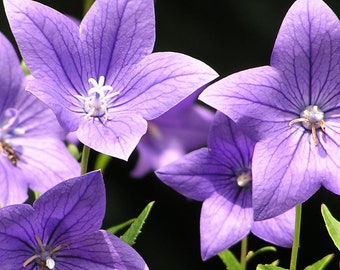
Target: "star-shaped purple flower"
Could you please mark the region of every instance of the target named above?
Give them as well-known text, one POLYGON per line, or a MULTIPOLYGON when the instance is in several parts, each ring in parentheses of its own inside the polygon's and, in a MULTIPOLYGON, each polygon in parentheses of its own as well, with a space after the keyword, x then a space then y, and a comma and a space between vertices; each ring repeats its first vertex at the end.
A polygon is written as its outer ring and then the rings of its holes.
POLYGON ((44 104, 31 94, 24 91, 26 80, 24 73, 20 65, 19 60, 14 49, 8 40, 0 33, 0 141, 0 205, 3 206, 16 203, 23 203, 27 198, 27 192, 28 188, 42 193, 66 178, 77 176, 80 174, 80 167, 78 163, 70 154, 64 144, 63 139, 65 139, 66 133, 60 126, 53 112, 44 104))
POLYGON ((254 149, 253 168, 253 205, 256 219, 263 219, 275 216, 307 200, 322 186, 335 193, 340 195, 340 150, 339 146, 340 136, 340 106, 340 24, 338 18, 322 0, 298 0, 292 6, 285 17, 277 37, 272 54, 270 65, 246 70, 227 77, 212 85, 201 94, 200 99, 231 117, 249 135, 259 141, 254 149))
POLYGON ((201 256, 205 260, 228 248, 242 239, 251 231, 260 238, 283 247, 290 247, 293 241, 294 223, 294 209, 274 218, 262 221, 254 221, 252 203, 252 172, 254 168, 252 164, 252 156, 255 143, 243 134, 230 119, 217 111, 208 140, 208 148, 202 148, 186 155, 182 158, 156 171, 156 175, 166 184, 185 196, 194 200, 203 201, 200 224, 201 246, 201 256))
POLYGON ((136 166, 132 172, 132 176, 137 177, 142 177, 148 172, 153 171, 178 159, 190 151, 206 145, 208 134, 214 115, 212 111, 200 105, 195 103, 198 93, 194 93, 171 109, 159 117, 149 122, 147 133, 142 138, 137 146, 139 157, 136 166))
POLYGON ((96 0, 78 27, 74 21, 52 9, 31 0, 5 0, 4 4, 11 27, 26 64, 35 78, 26 88, 52 108, 63 127, 69 131, 76 131, 80 141, 97 151, 126 160, 130 155, 142 136, 147 130, 147 121, 158 117, 203 85, 217 77, 216 72, 202 62, 182 54, 167 52, 151 54, 154 45, 155 35, 154 0, 96 0))
POLYGON ((111 269, 128 270, 145 270, 149 268, 135 250, 118 238, 107 232, 100 229, 105 212, 105 186, 100 171, 95 171, 84 175, 62 182, 45 193, 34 202, 33 206, 25 204, 8 206, 0 209, 0 264, 3 269, 19 270, 24 269, 38 270, 45 269, 67 269, 82 270, 86 269, 107 270, 111 269))

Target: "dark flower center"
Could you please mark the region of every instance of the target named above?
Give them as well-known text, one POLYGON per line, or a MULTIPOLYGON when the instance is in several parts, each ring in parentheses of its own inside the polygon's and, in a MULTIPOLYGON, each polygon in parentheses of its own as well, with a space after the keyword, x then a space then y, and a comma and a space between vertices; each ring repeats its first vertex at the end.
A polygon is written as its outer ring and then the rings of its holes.
POLYGON ((313 139, 315 146, 317 146, 319 141, 318 140, 316 132, 317 129, 321 129, 324 133, 326 128, 325 126, 324 115, 323 111, 321 111, 317 105, 310 105, 305 108, 300 114, 300 118, 295 119, 289 122, 289 126, 293 126, 292 125, 297 123, 301 123, 304 128, 309 131, 311 131, 313 139))
POLYGON ((249 169, 241 170, 240 171, 236 173, 236 181, 239 187, 246 188, 251 188, 252 174, 250 167, 249 169))
POLYGON ((7 157, 12 164, 13 166, 17 166, 17 162, 21 159, 20 158, 17 151, 13 146, 11 142, 11 139, 25 134, 25 130, 22 128, 17 127, 18 123, 18 117, 19 113, 16 109, 12 108, 10 108, 5 110, 4 116, 1 122, 0 123, 0 153, 7 157))
POLYGON ((70 247, 66 244, 62 244, 55 247, 49 247, 42 243, 41 238, 37 235, 35 235, 38 245, 35 250, 35 253, 22 264, 24 268, 31 263, 33 263, 37 266, 38 266, 43 270, 47 269, 52 270, 56 269, 55 268, 56 262, 55 263, 56 256, 56 252, 64 248, 68 248, 70 247))
POLYGON ((108 118, 108 107, 110 99, 120 94, 120 91, 113 92, 112 86, 108 85, 104 85, 105 80, 104 76, 100 76, 98 82, 94 78, 90 78, 88 81, 93 87, 88 90, 87 97, 85 97, 78 95, 75 97, 82 102, 82 108, 86 114, 84 117, 85 119, 94 118, 101 118, 105 124, 108 118))

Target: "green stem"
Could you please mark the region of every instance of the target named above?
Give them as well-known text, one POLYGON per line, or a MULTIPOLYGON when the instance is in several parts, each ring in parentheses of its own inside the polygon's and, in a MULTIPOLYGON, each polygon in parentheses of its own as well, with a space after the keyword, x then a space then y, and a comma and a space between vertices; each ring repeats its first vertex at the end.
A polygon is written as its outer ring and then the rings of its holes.
POLYGON ((296 210, 295 225, 294 240, 291 255, 290 268, 288 269, 292 270, 296 270, 297 260, 299 244, 300 233, 301 225, 302 207, 302 205, 301 204, 296 206, 296 210))
POLYGON ((88 164, 90 152, 90 148, 88 146, 84 145, 83 148, 81 160, 81 174, 85 174, 87 171, 88 164))
POLYGON ((84 0, 83 13, 84 16, 90 8, 94 2, 94 0, 84 0))
POLYGON ((246 270, 247 258, 246 259, 247 255, 247 250, 248 240, 248 236, 246 236, 242 239, 241 244, 241 249, 240 266, 240 270, 246 270))

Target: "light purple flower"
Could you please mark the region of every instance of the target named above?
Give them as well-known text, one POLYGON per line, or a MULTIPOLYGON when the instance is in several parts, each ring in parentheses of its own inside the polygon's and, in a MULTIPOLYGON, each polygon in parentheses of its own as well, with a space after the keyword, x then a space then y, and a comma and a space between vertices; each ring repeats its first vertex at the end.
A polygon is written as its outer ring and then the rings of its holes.
POLYGON ((340 61, 340 24, 338 18, 322 0, 297 0, 288 12, 279 31, 272 54, 270 65, 246 70, 227 77, 212 85, 201 94, 200 99, 231 117, 249 135, 259 141, 254 149, 253 168, 253 205, 256 219, 263 219, 277 215, 307 200, 322 186, 335 193, 340 195, 340 150, 339 146, 340 136, 340 61))
POLYGON ((182 54, 167 52, 151 54, 154 45, 155 31, 154 5, 153 0, 97 0, 85 16, 79 26, 67 17, 48 7, 30 0, 8 0, 4 2, 10 24, 26 64, 35 78, 26 88, 51 107, 63 127, 69 131, 76 131, 80 141, 99 152, 123 159, 127 159, 147 129, 147 121, 158 117, 203 85, 217 77, 216 72, 202 62, 182 54))
POLYGON ((43 192, 60 182, 66 178, 80 175, 80 167, 78 163, 69 153, 62 140, 65 138, 66 133, 59 125, 54 114, 50 109, 31 94, 24 91, 26 79, 15 51, 7 39, 0 32, 0 145, 0 206, 17 203, 22 203, 28 198, 27 194, 28 188, 36 191, 43 192))
POLYGON ((240 132, 232 121, 221 113, 217 112, 208 140, 208 148, 203 148, 190 153, 179 160, 157 170, 156 175, 166 184, 185 196, 194 200, 203 201, 200 224, 201 246, 201 256, 205 260, 232 246, 246 236, 251 231, 256 235, 269 242, 285 247, 291 246, 293 240, 294 224, 294 209, 274 218, 262 221, 253 221, 252 194, 252 156, 255 143, 240 132))
POLYGON ((178 159, 190 151, 206 145, 208 134, 214 115, 212 111, 200 105, 195 103, 198 94, 196 92, 156 119, 149 121, 147 133, 143 136, 137 147, 139 155, 138 161, 132 173, 132 177, 142 177, 148 172, 153 171, 178 159))
POLYGON ((84 175, 62 182, 45 193, 34 202, 33 206, 25 204, 8 206, 0 209, 0 260, 1 268, 15 270, 32 269, 65 269, 82 270, 86 269, 106 270, 110 269, 129 270, 145 270, 149 268, 135 250, 118 238, 107 232, 100 229, 105 212, 105 186, 100 171, 95 171, 84 175))

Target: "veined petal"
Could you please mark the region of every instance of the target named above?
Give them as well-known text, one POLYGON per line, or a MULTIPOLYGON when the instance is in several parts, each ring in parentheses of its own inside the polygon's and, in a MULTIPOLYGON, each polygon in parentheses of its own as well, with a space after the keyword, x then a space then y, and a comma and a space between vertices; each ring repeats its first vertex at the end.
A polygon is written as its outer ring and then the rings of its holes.
POLYGON ((84 119, 77 131, 77 136, 81 142, 99 152, 125 160, 127 160, 132 152, 134 150, 140 139, 145 133, 147 129, 147 123, 141 116, 133 114, 126 114, 116 113, 105 124, 84 119))
POLYGON ((32 244, 35 243, 33 225, 34 227, 34 220, 32 219, 34 211, 30 205, 22 204, 18 205, 12 205, 0 209, 0 265, 5 269, 22 270, 22 265, 28 258, 32 256, 32 244))
POLYGON ((280 70, 285 83, 285 94, 293 99, 298 100, 300 105, 300 109, 313 104, 320 105, 325 112, 340 103, 339 89, 340 49, 340 25, 339 20, 333 12, 323 1, 313 0, 298 0, 292 6, 287 13, 278 34, 273 51, 271 61, 271 65, 280 70))
POLYGON ((59 86, 59 91, 64 91, 71 88, 79 91, 86 88, 83 85, 83 81, 87 81, 88 78, 82 78, 82 75, 87 76, 86 72, 83 72, 82 60, 80 55, 81 49, 79 45, 79 31, 78 26, 73 20, 51 8, 34 1, 28 0, 6 0, 4 4, 9 22, 25 62, 35 78, 42 79, 47 77, 59 86))
POLYGON ((200 223, 201 247, 201 255, 204 261, 235 244, 247 235, 250 231, 253 221, 253 211, 251 207, 251 195, 250 191, 241 191, 237 188, 233 190, 231 189, 223 192, 215 193, 209 198, 205 200, 202 207, 200 223))
POLYGON ((305 201, 313 195, 321 186, 323 179, 329 178, 334 180, 333 172, 329 171, 323 167, 324 162, 323 159, 328 159, 327 154, 321 142, 316 146, 314 145, 311 134, 305 132, 304 127, 283 127, 280 133, 276 136, 263 141, 258 142, 255 147, 253 159, 253 200, 254 216, 255 220, 260 220, 270 218, 278 215, 305 201))
POLYGON ((60 250, 57 255, 56 262, 56 267, 62 269, 75 269, 84 270, 88 269, 109 270, 119 269, 120 270, 128 270, 132 269, 139 270, 144 270, 145 263, 141 264, 143 261, 137 253, 128 245, 118 238, 108 234, 107 232, 101 230, 90 234, 66 240, 69 248, 60 250))
POLYGON ((290 100, 281 89, 281 76, 278 70, 268 66, 264 66, 239 72, 229 76, 207 87, 199 97, 199 99, 225 114, 235 121, 243 131, 254 139, 258 140, 267 135, 277 128, 277 124, 287 123, 296 117, 296 106, 295 102, 290 100))
POLYGON ((0 112, 2 112, 8 107, 12 106, 15 98, 18 91, 23 88, 24 73, 20 65, 18 57, 12 45, 1 32, 0 35, 0 71, 1 69, 0 76, 0 112))
POLYGON ((163 182, 181 194, 189 198, 201 201, 207 199, 215 190, 215 183, 225 182, 226 175, 225 174, 225 165, 222 163, 210 153, 208 149, 204 148, 192 152, 186 155, 179 160, 159 169, 155 172, 158 178, 163 182))
POLYGON ((154 53, 146 57, 137 64, 130 67, 121 72, 119 76, 112 87, 121 93, 115 101, 115 109, 123 111, 133 111, 141 115, 147 120, 151 120, 158 117, 165 112, 201 87, 217 77, 217 73, 204 63, 198 60, 182 54, 176 53, 165 52, 161 53, 154 53))
POLYGON ((101 227, 105 211, 105 191, 103 179, 100 171, 95 171, 63 182, 46 192, 34 202, 33 206, 35 210, 38 223, 42 226, 41 230, 38 234, 43 242, 50 241, 46 244, 54 243, 57 247, 58 244, 64 244, 74 237, 76 237, 94 232, 101 227))
POLYGON ((96 0, 82 21, 80 27, 80 37, 82 41, 88 67, 91 68, 91 72, 92 76, 105 76, 107 82, 112 83, 115 77, 120 70, 126 66, 134 64, 138 62, 144 57, 152 52, 155 38, 155 33, 154 2, 151 0, 119 0, 115 1, 105 0, 96 0))
POLYGON ((273 218, 268 219, 260 221, 254 221, 251 231, 257 236, 266 241, 274 244, 280 246, 288 248, 292 246, 294 236, 295 222, 295 208, 294 208, 282 214, 273 218))

